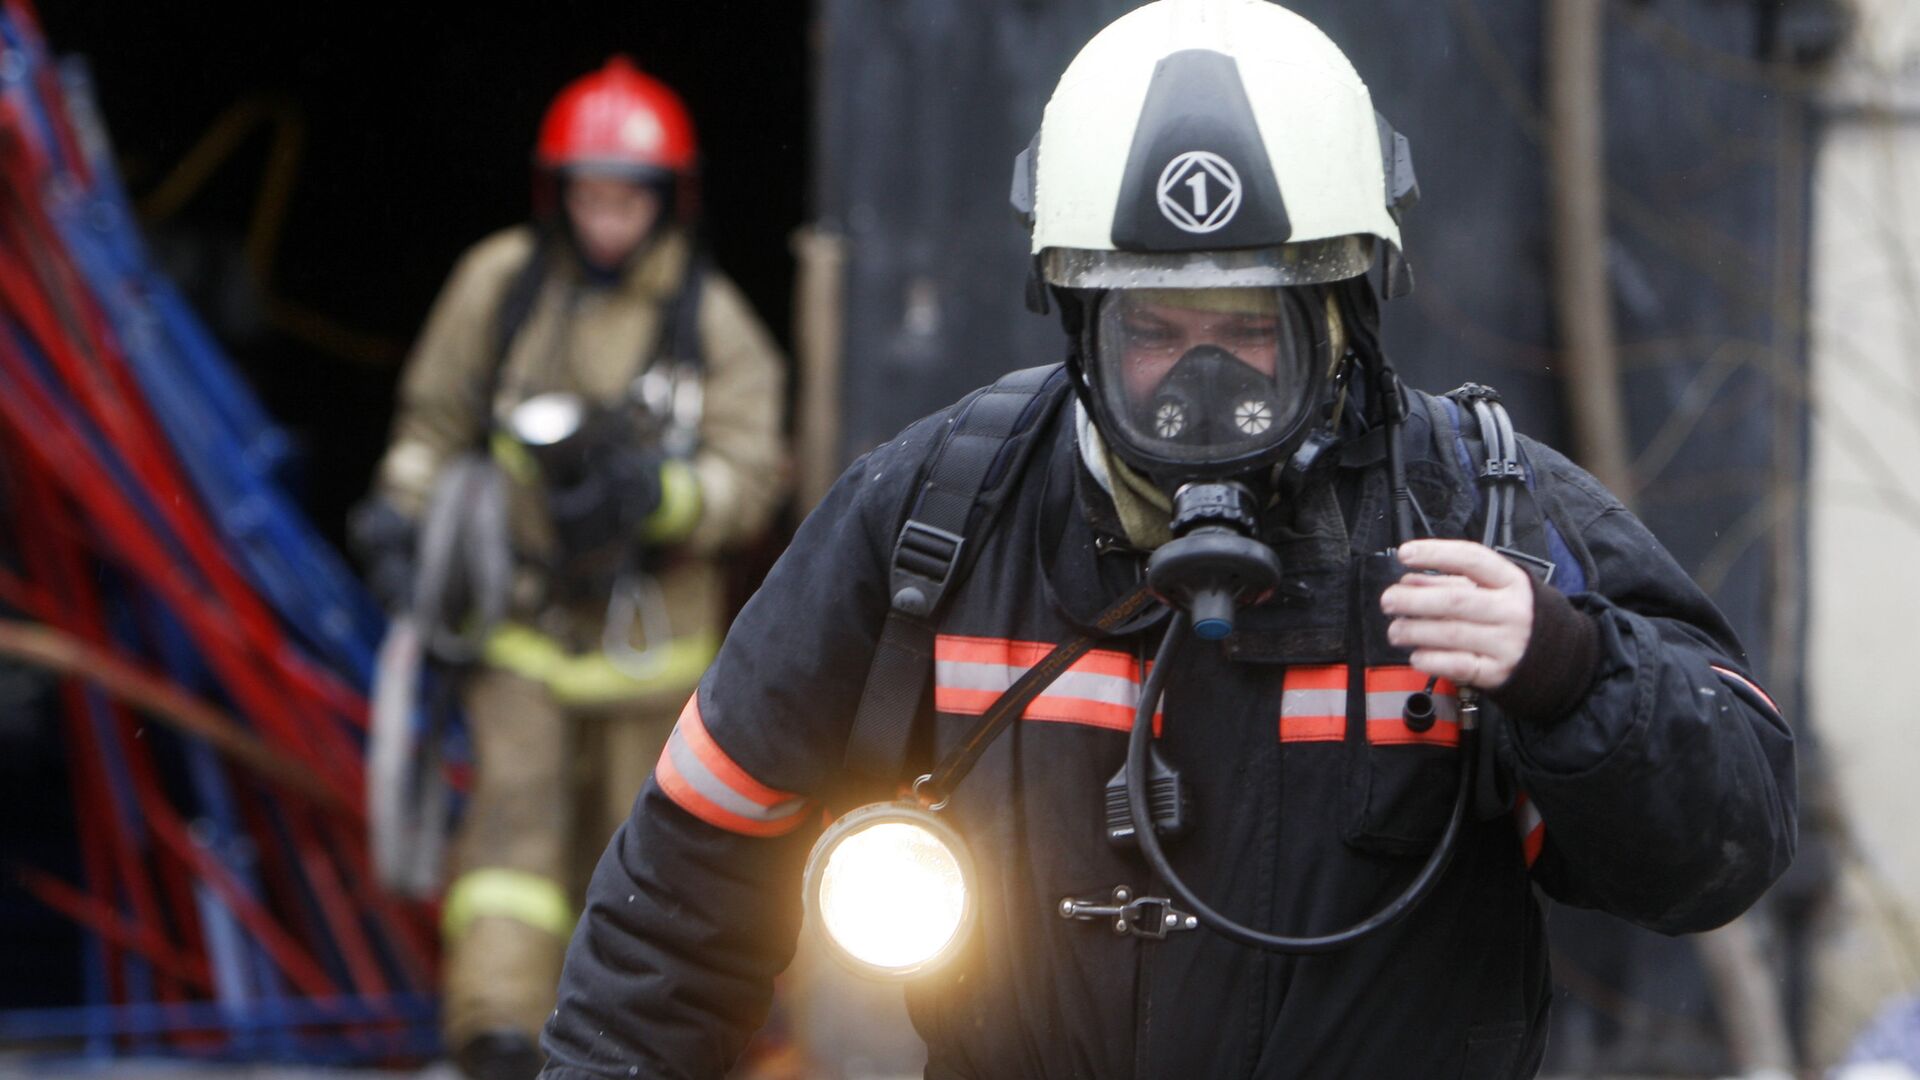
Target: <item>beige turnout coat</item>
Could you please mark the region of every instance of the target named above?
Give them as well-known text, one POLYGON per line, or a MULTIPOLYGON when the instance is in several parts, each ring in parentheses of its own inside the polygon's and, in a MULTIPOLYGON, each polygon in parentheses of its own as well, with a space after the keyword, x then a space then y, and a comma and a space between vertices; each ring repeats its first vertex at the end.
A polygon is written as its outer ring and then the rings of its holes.
MULTIPOLYGON (((611 668, 597 655, 605 614, 604 598, 562 604, 554 599, 548 569, 553 540, 536 471, 488 431, 517 404, 540 392, 569 391, 601 404, 616 404, 654 353, 689 264, 690 242, 681 231, 668 231, 617 283, 588 283, 572 258, 551 258, 537 297, 501 362, 496 355, 500 308, 506 293, 532 256, 536 234, 524 225, 490 236, 464 255, 437 301, 405 371, 391 445, 378 470, 378 489, 402 512, 418 518, 442 469, 455 455, 490 442, 511 480, 508 506, 516 569, 508 622, 488 645, 488 662, 547 683, 562 703, 581 704, 638 699, 683 700, 717 647, 724 596, 721 553, 764 529, 786 486, 790 467, 780 432, 786 379, 784 359, 734 283, 707 267, 697 317, 705 364, 704 409, 691 470, 698 514, 668 550, 657 577, 675 644, 673 660, 640 684, 611 668), (494 401, 482 403, 497 361, 501 364, 494 401)), ((658 645, 644 640, 636 625, 635 646, 658 645)))

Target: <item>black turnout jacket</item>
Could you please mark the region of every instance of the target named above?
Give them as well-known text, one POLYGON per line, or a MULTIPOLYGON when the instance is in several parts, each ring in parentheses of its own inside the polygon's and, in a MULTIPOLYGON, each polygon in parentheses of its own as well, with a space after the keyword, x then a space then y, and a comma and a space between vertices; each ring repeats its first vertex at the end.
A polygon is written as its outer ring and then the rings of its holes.
MULTIPOLYGON (((1675 935, 1719 926, 1748 907, 1789 864, 1795 844, 1793 745, 1787 724, 1743 668, 1743 652, 1722 616, 1641 523, 1591 478, 1552 450, 1522 439, 1529 492, 1520 543, 1557 564, 1554 583, 1594 624, 1600 649, 1588 689, 1564 715, 1507 715, 1482 707, 1484 760, 1457 852, 1431 897, 1398 924, 1342 952, 1301 958, 1245 949, 1203 928, 1149 940, 1060 916, 1062 899, 1168 894, 1135 850, 1112 847, 1103 834, 1103 788, 1120 767, 1145 664, 1165 624, 1099 644, 1030 705, 959 786, 943 815, 965 836, 980 878, 981 918, 960 964, 907 989, 912 1020, 930 1048, 929 1078, 1256 1077, 1531 1077, 1544 1050, 1549 988, 1541 892, 1675 935)), ((887 609, 890 552, 951 408, 861 458, 842 476, 738 620, 593 879, 545 1037, 550 1078, 721 1077, 768 1010, 773 977, 789 962, 801 921, 800 868, 825 818, 855 805, 843 768, 852 720, 887 609)), ((1387 582, 1388 485, 1379 436, 1350 445, 1340 464, 1268 516, 1265 536, 1281 557, 1287 584, 1222 643, 1189 642, 1169 677, 1157 746, 1190 788, 1194 828, 1167 844, 1176 871, 1216 908, 1244 923, 1292 935, 1324 934, 1361 920, 1398 895, 1431 851, 1451 808, 1462 740, 1453 689, 1441 683, 1438 723, 1416 732, 1403 721, 1405 696, 1425 683, 1387 642, 1377 596, 1387 582)), ((931 690, 918 717, 933 756, 964 739, 998 691, 1139 581, 1143 565, 1076 449, 1072 397, 1058 376, 1019 438, 1037 440, 1026 467, 1008 472, 1005 506, 939 621, 931 690)), ((1412 489, 1437 536, 1478 537, 1481 509, 1454 405, 1417 393, 1401 437, 1412 489)))

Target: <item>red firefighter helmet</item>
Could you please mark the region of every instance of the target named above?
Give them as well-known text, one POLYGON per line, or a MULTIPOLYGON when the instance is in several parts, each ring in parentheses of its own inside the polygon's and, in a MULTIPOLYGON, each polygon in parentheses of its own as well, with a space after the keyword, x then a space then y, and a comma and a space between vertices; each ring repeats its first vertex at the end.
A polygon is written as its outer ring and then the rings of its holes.
POLYGON ((693 124, 680 98, 664 84, 643 73, 624 55, 615 55, 599 70, 582 76, 562 89, 549 107, 540 126, 535 155, 537 170, 535 204, 542 214, 554 209, 553 180, 565 172, 584 171, 625 176, 639 182, 656 185, 672 196, 681 215, 691 211, 691 183, 698 155, 693 124))

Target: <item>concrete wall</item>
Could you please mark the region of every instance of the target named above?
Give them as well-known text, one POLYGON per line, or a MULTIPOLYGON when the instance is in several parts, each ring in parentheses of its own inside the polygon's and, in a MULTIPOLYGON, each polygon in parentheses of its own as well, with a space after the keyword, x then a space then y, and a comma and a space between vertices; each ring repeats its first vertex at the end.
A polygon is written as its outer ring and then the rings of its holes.
POLYGON ((1920 725, 1910 684, 1920 607, 1920 348, 1920 5, 1911 0, 1860 0, 1861 30, 1830 91, 1832 113, 1818 165, 1814 195, 1812 382, 1814 405, 1811 488, 1809 685, 1813 718, 1831 762, 1835 808, 1853 836, 1817 958, 1816 988, 1809 1017, 1817 1061, 1832 1061, 1890 995, 1920 993, 1920 767, 1920 725))

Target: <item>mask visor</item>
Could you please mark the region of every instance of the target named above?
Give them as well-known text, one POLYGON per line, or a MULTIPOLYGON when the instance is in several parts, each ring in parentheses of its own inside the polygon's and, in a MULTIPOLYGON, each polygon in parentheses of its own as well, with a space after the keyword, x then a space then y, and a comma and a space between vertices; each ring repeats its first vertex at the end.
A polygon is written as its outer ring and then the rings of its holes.
POLYGON ((1314 325, 1305 315, 1300 300, 1283 288, 1129 289, 1111 291, 1101 304, 1093 349, 1100 406, 1111 438, 1143 461, 1202 470, 1245 462, 1278 449, 1291 438, 1308 408, 1319 352, 1314 325))

